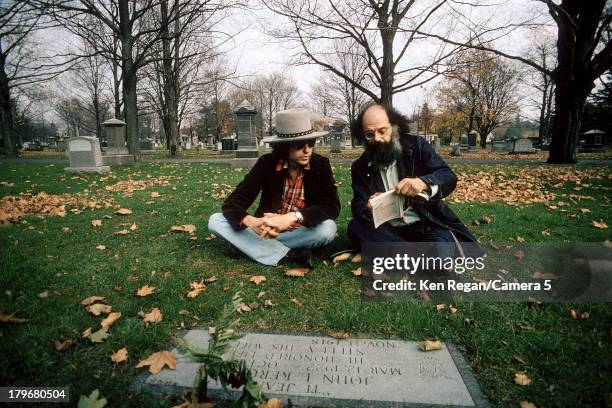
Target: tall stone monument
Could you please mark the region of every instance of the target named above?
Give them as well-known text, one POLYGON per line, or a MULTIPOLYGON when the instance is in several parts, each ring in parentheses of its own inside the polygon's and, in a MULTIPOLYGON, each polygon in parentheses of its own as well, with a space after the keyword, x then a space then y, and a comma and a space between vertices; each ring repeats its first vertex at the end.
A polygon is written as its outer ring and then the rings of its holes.
POLYGON ((342 149, 343 144, 344 132, 345 124, 335 124, 331 126, 331 144, 330 153, 340 153, 342 149))
POLYGON ((254 164, 259 155, 257 150, 256 131, 255 118, 257 111, 247 100, 243 100, 234 110, 236 117, 236 130, 238 146, 238 150, 236 150, 236 158, 232 160, 233 167, 249 167, 254 164))
POLYGON ((476 150, 477 148, 477 131, 473 130, 469 132, 468 137, 468 150, 476 150))
POLYGON ((104 165, 101 153, 98 139, 94 136, 81 136, 69 139, 67 143, 69 156, 70 166, 64 169, 66 173, 76 173, 80 172, 97 173, 101 174, 110 171, 110 166, 104 165))
POLYGON ((118 119, 114 118, 106 121, 103 124, 107 138, 108 147, 105 150, 105 155, 103 156, 105 165, 133 165, 135 161, 133 155, 129 154, 128 148, 126 146, 126 123, 118 119))

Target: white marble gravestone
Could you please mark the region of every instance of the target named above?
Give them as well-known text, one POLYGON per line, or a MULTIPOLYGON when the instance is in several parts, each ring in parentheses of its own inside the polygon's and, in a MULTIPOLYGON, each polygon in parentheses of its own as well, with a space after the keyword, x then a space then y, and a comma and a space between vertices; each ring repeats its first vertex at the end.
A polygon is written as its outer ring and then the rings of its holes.
POLYGON ((93 136, 80 136, 68 140, 68 151, 70 166, 64 169, 67 173, 87 172, 104 173, 110 171, 110 167, 104 165, 100 149, 99 140, 93 136))
MULTIPOLYGON (((460 354, 454 347, 446 345, 440 350, 425 352, 419 350, 416 342, 376 339, 354 339, 338 340, 334 338, 300 335, 250 333, 234 343, 225 357, 232 356, 245 361, 254 378, 268 398, 276 397, 293 406, 382 407, 439 406, 450 407, 485 407, 489 406, 460 354)), ((137 384, 135 388, 162 395, 174 394, 178 395, 192 387, 198 365, 175 349, 177 360, 176 370, 165 369, 156 375, 151 375, 137 384)), ((205 349, 210 338, 206 330, 190 330, 183 338, 189 345, 205 349)), ((209 381, 209 394, 216 398, 234 399, 237 391, 224 391, 220 385, 209 381)))

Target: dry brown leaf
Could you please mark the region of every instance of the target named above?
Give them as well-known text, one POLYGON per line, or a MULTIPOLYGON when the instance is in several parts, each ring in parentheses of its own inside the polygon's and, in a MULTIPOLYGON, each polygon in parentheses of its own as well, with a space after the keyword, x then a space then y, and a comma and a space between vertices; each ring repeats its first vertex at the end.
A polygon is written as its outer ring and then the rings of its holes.
POLYGON ((581 312, 580 314, 580 318, 583 320, 588 320, 590 316, 589 312, 581 312))
POLYGON ((329 331, 328 336, 338 339, 345 339, 349 338, 349 334, 345 332, 330 332, 329 331))
POLYGON ((96 343, 100 343, 104 341, 108 336, 108 327, 103 327, 103 328, 87 336, 90 340, 91 342, 96 343))
POLYGON ((524 359, 520 356, 514 356, 515 360, 520 363, 524 365, 526 364, 524 359))
POLYGON ((266 282, 266 277, 262 275, 258 275, 257 276, 253 276, 248 280, 256 285, 259 285, 264 282, 266 282))
POLYGON ((209 236, 205 238, 206 241, 210 241, 216 239, 216 236, 212 234, 209 235, 209 236))
POLYGON ((270 300, 265 300, 264 305, 264 306, 268 307, 272 307, 276 305, 270 300))
POLYGON ((520 408, 536 408, 538 407, 534 404, 525 400, 521 401, 520 402, 520 408))
POLYGON ((437 304, 436 306, 436 310, 439 311, 440 311, 446 308, 446 304, 437 304))
POLYGON ((292 297, 291 302, 299 306, 302 306, 302 304, 297 298, 293 298, 292 297))
POLYGON ((113 312, 108 315, 108 317, 101 322, 101 326, 104 328, 108 328, 109 327, 117 321, 121 316, 121 312, 113 312))
POLYGON ((92 329, 93 328, 89 327, 83 331, 82 336, 82 337, 87 338, 89 338, 92 334, 92 329))
POLYGON ((136 224, 134 222, 132 225, 131 223, 130 230, 132 230, 133 231, 137 229, 138 228, 136 224))
POLYGON ((187 224, 183 225, 173 226, 170 228, 170 232, 183 233, 194 234, 196 230, 196 229, 195 225, 187 224))
POLYGON ((309 271, 309 269, 307 268, 294 268, 287 270, 285 273, 286 276, 293 277, 302 277, 306 275, 309 271))
POLYGON ((259 298, 263 297, 266 293, 266 291, 261 291, 257 294, 257 298, 259 298))
POLYGON ((570 312, 570 316, 574 319, 578 319, 579 315, 579 312, 575 309, 571 309, 570 312))
POLYGON ((146 285, 142 287, 137 291, 136 295, 142 297, 148 296, 154 293, 155 289, 156 288, 148 285, 146 285))
POLYGON ((516 239, 516 241, 520 243, 524 243, 525 241, 525 239, 520 236, 517 236, 516 239))
POLYGON ((426 351, 441 350, 442 348, 442 343, 439 341, 424 340, 426 341, 422 341, 418 342, 418 346, 422 351, 426 351))
POLYGON ((554 280, 556 280, 560 278, 560 277, 554 274, 549 272, 543 273, 537 271, 533 273, 532 277, 535 279, 554 280))
POLYGON ((259 405, 258 408, 285 408, 281 401, 277 398, 272 398, 267 401, 266 402, 259 405))
POLYGON ((333 258, 332 262, 334 265, 335 266, 339 263, 344 261, 348 259, 352 256, 352 253, 346 252, 348 253, 343 253, 333 258))
POLYGON ((119 235, 128 235, 130 233, 127 229, 123 229, 123 230, 116 231, 112 234, 119 235))
POLYGON ((46 290, 44 291, 39 293, 37 296, 42 299, 48 298, 49 295, 48 290, 46 290))
POLYGON ((493 219, 494 219, 494 215, 483 215, 480 220, 480 222, 485 223, 483 224, 488 224, 492 223, 493 219))
POLYGON ((97 302, 103 302, 106 298, 102 296, 90 296, 81 301, 80 304, 86 306, 90 305, 97 302))
POLYGON ((519 373, 515 373, 515 375, 514 382, 519 385, 526 386, 530 384, 531 384, 531 380, 525 373, 517 372, 519 373))
POLYGON ((150 197, 153 198, 158 198, 160 196, 159 192, 154 191, 150 193, 150 197))
POLYGON ((456 314, 458 311, 458 309, 454 307, 451 305, 450 304, 449 309, 451 313, 452 314, 456 314))
POLYGON ((358 268, 352 271, 352 274, 355 276, 360 276, 362 275, 362 271, 361 267, 358 268))
POLYGON ((212 276, 204 280, 207 283, 212 283, 216 281, 217 281, 217 280, 216 276, 212 276))
POLYGON ((56 340, 54 343, 54 348, 58 351, 64 351, 68 349, 71 345, 75 343, 75 339, 73 338, 69 338, 63 341, 56 340))
POLYGON ((604 229, 608 228, 608 226, 605 222, 601 221, 592 220, 592 224, 595 228, 604 229))
POLYGON ((199 282, 192 282, 191 281, 190 286, 192 290, 186 295, 190 298, 194 298, 196 297, 202 292, 206 289, 206 285, 201 281, 199 282))
POLYGON ((112 310, 112 306, 107 305, 99 303, 97 303, 87 307, 87 310, 91 313, 96 316, 98 316, 101 314, 107 314, 111 312, 112 310))
POLYGON ((352 259, 351 262, 354 263, 360 263, 362 261, 362 257, 361 253, 357 253, 352 259))
POLYGON ((159 373, 164 366, 168 366, 171 370, 176 368, 176 360, 174 354, 170 351, 160 351, 152 354, 145 359, 139 362, 136 366, 136 368, 141 368, 149 365, 149 372, 153 374, 159 373))
POLYGON ((132 210, 124 208, 119 208, 116 212, 116 214, 121 215, 128 215, 132 214, 132 210))
POLYGON ((163 316, 159 308, 153 308, 149 313, 145 313, 141 311, 138 314, 138 316, 142 317, 145 324, 147 326, 158 323, 163 320, 163 316))
POLYGON ((106 246, 104 245, 97 245, 96 248, 96 250, 100 250, 101 251, 106 249, 106 246))
POLYGON ((123 362, 127 360, 128 356, 128 351, 126 347, 120 349, 111 355, 111 360, 116 363, 123 362))
POLYGON ((91 225, 94 227, 98 227, 102 225, 102 220, 96 219, 92 220, 91 221, 91 225))

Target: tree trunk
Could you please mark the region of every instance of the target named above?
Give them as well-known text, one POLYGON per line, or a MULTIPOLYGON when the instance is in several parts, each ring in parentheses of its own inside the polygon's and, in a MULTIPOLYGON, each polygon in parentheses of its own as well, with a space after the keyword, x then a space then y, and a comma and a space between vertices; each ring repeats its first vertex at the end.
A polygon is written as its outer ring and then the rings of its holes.
POLYGON ((4 146, 4 152, 7 157, 18 157, 18 149, 15 140, 15 132, 13 112, 10 97, 10 91, 8 79, 5 69, 5 57, 0 48, 0 129, 4 146))
POLYGON ((554 122, 552 126, 552 133, 553 135, 549 153, 548 163, 576 163, 577 159, 576 154, 577 144, 583 112, 586 99, 586 94, 578 89, 579 87, 575 80, 567 83, 557 83, 555 95, 555 111, 554 122))
POLYGON ((126 129, 126 136, 129 153, 135 156, 135 160, 139 160, 140 156, 138 129, 137 86, 137 74, 132 55, 133 47, 132 29, 130 23, 128 0, 119 0, 119 12, 121 32, 120 35, 122 55, 123 89, 123 95, 126 129))
POLYGON ((381 34, 383 45, 383 56, 381 78, 381 94, 380 103, 385 106, 392 107, 393 99, 394 68, 393 63, 393 42, 395 33, 393 31, 384 29, 386 30, 381 30, 381 34))
MULTIPOLYGON (((162 46, 163 66, 163 85, 165 104, 166 108, 164 113, 167 117, 166 119, 170 133, 168 135, 170 142, 170 147, 171 151, 176 151, 179 137, 178 120, 178 104, 176 90, 178 83, 175 83, 175 77, 173 67, 173 61, 170 49, 170 35, 167 22, 168 20, 168 0, 161 1, 161 12, 163 28, 162 46)), ((177 37, 174 41, 178 41, 177 37)))

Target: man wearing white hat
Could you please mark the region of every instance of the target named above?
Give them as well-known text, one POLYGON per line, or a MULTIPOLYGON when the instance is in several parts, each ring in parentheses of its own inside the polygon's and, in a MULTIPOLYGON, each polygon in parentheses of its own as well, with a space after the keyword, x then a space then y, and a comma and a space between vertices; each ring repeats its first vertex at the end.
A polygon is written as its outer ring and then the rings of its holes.
POLYGON ((215 213, 210 217, 208 227, 211 233, 226 240, 251 259, 266 265, 275 265, 283 259, 307 267, 312 267, 311 248, 327 245, 335 238, 337 228, 334 221, 340 213, 340 203, 331 167, 328 159, 313 152, 316 139, 328 132, 313 132, 309 113, 302 109, 291 109, 276 113, 276 135, 264 138, 263 142, 272 144, 273 152, 260 157, 254 166, 225 201, 222 206, 222 213, 215 213), (261 191, 261 200, 253 216, 246 212, 261 191))

